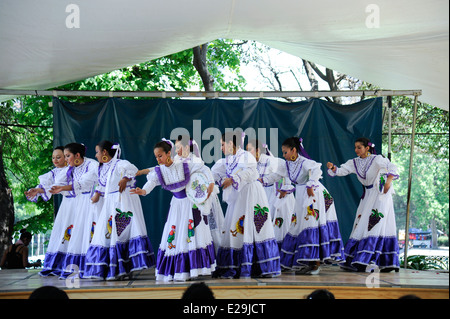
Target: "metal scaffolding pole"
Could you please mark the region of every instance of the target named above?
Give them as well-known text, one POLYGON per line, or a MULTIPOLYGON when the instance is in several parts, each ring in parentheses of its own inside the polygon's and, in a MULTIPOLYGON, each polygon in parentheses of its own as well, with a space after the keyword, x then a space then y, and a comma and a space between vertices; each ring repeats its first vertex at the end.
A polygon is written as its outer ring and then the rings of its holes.
POLYGON ((410 212, 411 194, 412 178, 413 158, 414 150, 415 130, 417 114, 418 95, 415 95, 414 99, 413 114, 412 136, 411 137, 410 161, 409 170, 408 183, 407 202, 406 215, 405 236, 404 259, 404 268, 407 269, 407 258, 409 239, 409 232, 410 212))
POLYGON ((392 149, 392 125, 392 96, 388 96, 387 98, 388 108, 388 157, 389 161, 392 161, 391 157, 392 149))
POLYGON ((14 96, 25 95, 50 96, 69 96, 112 97, 144 97, 167 98, 178 98, 182 97, 189 98, 261 98, 277 97, 279 98, 294 97, 304 97, 308 98, 331 97, 372 96, 380 97, 383 96, 410 96, 423 94, 421 90, 377 90, 333 91, 228 91, 215 91, 211 92, 199 91, 83 91, 47 90, 26 90, 0 89, 0 95, 14 96))

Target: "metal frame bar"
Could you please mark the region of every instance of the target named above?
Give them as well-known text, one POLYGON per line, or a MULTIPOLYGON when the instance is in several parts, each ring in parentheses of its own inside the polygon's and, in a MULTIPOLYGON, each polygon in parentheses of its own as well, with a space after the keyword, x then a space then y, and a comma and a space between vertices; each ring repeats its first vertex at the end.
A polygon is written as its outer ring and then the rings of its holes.
POLYGON ((145 97, 168 98, 176 97, 201 98, 259 98, 278 97, 282 98, 291 97, 298 97, 315 98, 324 97, 377 96, 415 96, 423 94, 421 90, 368 90, 346 91, 245 91, 215 91, 211 92, 199 91, 83 91, 47 90, 28 90, 0 89, 0 95, 8 95, 13 96, 26 95, 49 96, 80 96, 103 97, 145 97))

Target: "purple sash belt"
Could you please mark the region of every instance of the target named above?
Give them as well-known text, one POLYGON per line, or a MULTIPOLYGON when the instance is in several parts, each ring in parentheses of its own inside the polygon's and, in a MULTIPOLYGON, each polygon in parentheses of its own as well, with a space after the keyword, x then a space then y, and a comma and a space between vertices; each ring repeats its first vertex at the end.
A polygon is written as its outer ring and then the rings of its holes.
POLYGON ((361 197, 361 199, 364 199, 366 191, 366 189, 370 189, 373 188, 373 184, 371 185, 367 185, 369 186, 362 185, 363 187, 363 193, 361 197))
POLYGON ((185 189, 182 190, 178 192, 173 192, 173 194, 176 198, 181 199, 185 198, 187 197, 185 189))

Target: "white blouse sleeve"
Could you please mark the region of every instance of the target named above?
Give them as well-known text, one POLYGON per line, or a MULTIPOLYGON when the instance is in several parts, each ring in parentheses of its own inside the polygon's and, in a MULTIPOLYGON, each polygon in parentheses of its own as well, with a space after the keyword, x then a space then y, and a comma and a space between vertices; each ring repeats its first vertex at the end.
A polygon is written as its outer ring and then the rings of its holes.
POLYGON ((330 169, 328 169, 328 174, 333 177, 336 176, 345 176, 354 173, 356 173, 355 167, 352 159, 350 160, 349 160, 345 163, 340 166, 341 167, 336 168, 336 172, 334 172, 330 169))
POLYGON ((278 173, 280 169, 279 167, 285 166, 285 163, 283 159, 277 158, 271 156, 270 158, 269 156, 269 166, 267 169, 267 174, 260 179, 262 179, 262 183, 264 186, 268 186, 278 182, 284 177, 279 174, 278 173))
POLYGON ((160 181, 159 180, 155 169, 152 169, 147 176, 147 181, 143 187, 141 188, 146 191, 146 194, 144 196, 148 195, 155 187, 160 185, 160 181))
POLYGON ((138 168, 127 160, 120 160, 117 164, 117 168, 121 178, 125 177, 131 179, 135 178, 135 176, 138 170, 138 168))
POLYGON ((389 161, 389 159, 384 157, 380 155, 377 155, 374 161, 374 165, 376 165, 378 169, 380 169, 387 173, 388 176, 391 175, 393 176, 393 180, 395 180, 399 178, 398 170, 396 166, 396 165, 389 161))
POLYGON ((53 184, 57 173, 53 170, 52 170, 38 177, 39 181, 39 186, 38 184, 35 188, 43 189, 44 193, 39 193, 34 197, 29 199, 30 201, 37 202, 38 198, 41 197, 44 201, 48 201, 51 197, 52 195, 49 191, 53 184))
POLYGON ((233 186, 237 191, 244 185, 251 183, 258 180, 259 176, 257 169, 257 163, 255 158, 249 153, 248 153, 243 156, 244 163, 245 163, 243 168, 239 169, 231 175, 233 182, 233 186))
POLYGON ((304 165, 303 168, 307 170, 308 170, 309 178, 308 182, 306 183, 306 187, 309 188, 314 187, 318 187, 319 185, 319 181, 322 177, 321 163, 315 162, 316 161, 306 159, 303 165, 304 165))
POLYGON ((226 175, 226 170, 225 159, 221 158, 212 166, 211 171, 213 178, 215 182, 219 187, 222 186, 224 180, 227 176, 226 175))

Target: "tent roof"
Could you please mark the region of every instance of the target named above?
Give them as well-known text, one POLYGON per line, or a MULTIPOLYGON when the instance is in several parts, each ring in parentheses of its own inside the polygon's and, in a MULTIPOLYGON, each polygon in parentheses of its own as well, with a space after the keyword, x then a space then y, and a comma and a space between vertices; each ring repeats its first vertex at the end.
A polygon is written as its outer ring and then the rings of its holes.
POLYGON ((0 6, 0 89, 47 89, 167 55, 219 38, 254 40, 387 89, 421 89, 423 93, 419 100, 443 109, 449 110, 448 87, 449 83, 448 46, 449 37, 448 0, 377 0, 375 8, 371 7, 372 0, 319 1, 269 0, 171 0, 165 1, 79 0, 75 2, 79 9, 80 28, 67 28, 66 23, 72 12, 65 9, 72 2, 47 0, 2 0, 0 6), (370 27, 378 20, 370 20, 374 16, 379 18, 379 27, 370 27))

